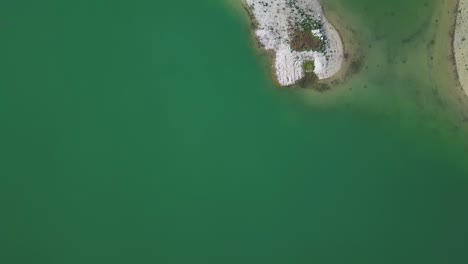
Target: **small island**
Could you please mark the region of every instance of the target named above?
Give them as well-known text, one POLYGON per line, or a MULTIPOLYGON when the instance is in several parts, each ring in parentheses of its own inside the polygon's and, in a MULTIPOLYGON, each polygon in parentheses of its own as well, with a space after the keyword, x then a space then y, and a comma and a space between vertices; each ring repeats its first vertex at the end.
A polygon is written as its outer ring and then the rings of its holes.
POLYGON ((274 59, 274 67, 277 80, 281 86, 292 86, 303 80, 325 80, 329 79, 339 72, 342 66, 344 58, 344 51, 342 41, 338 32, 327 19, 324 14, 319 0, 245 0, 245 4, 255 27, 255 34, 261 47, 272 52, 274 59))

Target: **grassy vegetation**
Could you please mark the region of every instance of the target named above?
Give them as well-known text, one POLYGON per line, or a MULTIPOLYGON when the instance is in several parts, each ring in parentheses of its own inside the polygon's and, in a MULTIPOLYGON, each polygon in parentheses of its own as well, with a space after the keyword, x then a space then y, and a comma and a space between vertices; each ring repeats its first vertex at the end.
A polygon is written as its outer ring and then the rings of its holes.
POLYGON ((314 61, 305 61, 303 64, 303 68, 306 73, 309 73, 314 71, 315 67, 314 61))

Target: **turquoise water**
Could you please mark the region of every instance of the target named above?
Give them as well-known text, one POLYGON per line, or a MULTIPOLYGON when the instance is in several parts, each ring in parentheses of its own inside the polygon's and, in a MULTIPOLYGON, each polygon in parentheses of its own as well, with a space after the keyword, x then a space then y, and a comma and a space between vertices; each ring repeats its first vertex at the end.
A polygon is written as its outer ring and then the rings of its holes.
POLYGON ((6 263, 329 263, 466 263, 468 240, 468 166, 464 123, 460 121, 461 109, 448 103, 457 98, 443 77, 451 74, 447 68, 440 76, 431 74, 434 66, 427 62, 427 42, 431 40, 437 27, 433 22, 440 5, 435 1, 411 1, 329 0, 324 3, 332 11, 348 10, 342 17, 352 25, 363 26, 356 36, 365 48, 364 68, 349 81, 327 94, 279 89, 273 85, 265 61, 253 47, 248 22, 229 3, 205 0, 180 3, 151 1, 82 1, 78 3, 50 1, 0 2, 0 71, 0 119, 2 123, 0 161, 0 262, 6 263), (403 45, 402 40, 414 35, 414 40, 403 45), (426 24, 428 29, 415 35, 426 24))

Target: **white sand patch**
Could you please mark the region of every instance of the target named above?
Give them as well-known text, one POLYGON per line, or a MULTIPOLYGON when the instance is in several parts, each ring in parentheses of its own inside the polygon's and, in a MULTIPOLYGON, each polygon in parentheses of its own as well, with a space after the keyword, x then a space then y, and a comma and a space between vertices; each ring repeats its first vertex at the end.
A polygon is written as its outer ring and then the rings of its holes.
POLYGON ((325 17, 321 6, 319 0, 245 0, 247 4, 250 8, 258 24, 256 34, 261 44, 268 50, 274 50, 276 54, 275 63, 275 68, 277 77, 280 84, 286 86, 294 84, 299 80, 304 77, 303 62, 313 60, 315 64, 315 68, 314 73, 321 79, 326 79, 331 77, 339 71, 342 65, 344 57, 343 45, 340 37, 337 31, 325 17), (290 46, 289 28, 292 22, 297 22, 302 19, 304 14, 320 22, 323 26, 321 30, 312 30, 312 33, 316 36, 325 38, 325 49, 323 52, 315 51, 293 51, 290 46), (298 13, 298 9, 292 7, 292 3, 302 11, 302 15, 298 13))

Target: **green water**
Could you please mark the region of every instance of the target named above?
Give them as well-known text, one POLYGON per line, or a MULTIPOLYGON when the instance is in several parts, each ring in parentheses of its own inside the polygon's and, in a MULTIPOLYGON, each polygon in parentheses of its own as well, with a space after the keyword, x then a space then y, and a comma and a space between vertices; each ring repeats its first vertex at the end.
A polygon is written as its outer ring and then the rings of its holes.
POLYGON ((468 263, 468 181, 467 130, 459 97, 451 85, 446 53, 440 52, 449 38, 437 13, 445 13, 443 1, 417 0, 408 1, 328 0, 325 5, 353 27, 365 54, 362 70, 346 83, 327 94, 279 89, 272 84, 265 61, 253 47, 248 21, 229 1, 178 1, 7 1, 0 1, 0 210, 0 263, 77 263, 288 263, 360 263, 468 263), (439 30, 441 37, 428 46, 439 30))

